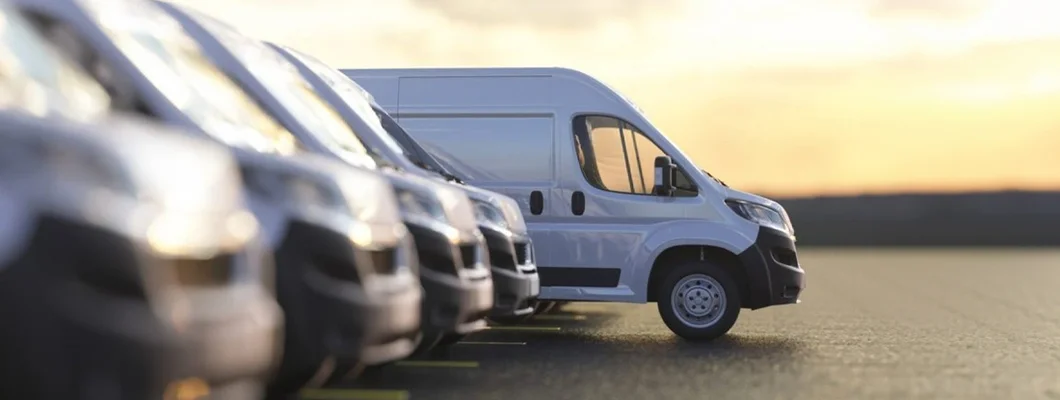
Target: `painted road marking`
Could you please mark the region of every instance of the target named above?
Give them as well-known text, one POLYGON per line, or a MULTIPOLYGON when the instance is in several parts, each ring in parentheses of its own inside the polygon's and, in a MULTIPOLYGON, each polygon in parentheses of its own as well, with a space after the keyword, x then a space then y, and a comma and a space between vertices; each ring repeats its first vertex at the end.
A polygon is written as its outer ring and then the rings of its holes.
POLYGON ((486 330, 511 331, 559 331, 562 329, 559 327, 550 327, 528 326, 491 326, 483 329, 486 330))
POLYGON ((300 396, 302 400, 409 400, 409 392, 404 390, 381 390, 359 389, 308 389, 302 391, 300 396))
POLYGON ((579 321, 586 320, 588 316, 582 315, 538 315, 531 318, 537 320, 550 320, 561 321, 559 320, 568 321, 579 321))
POLYGON ((501 342, 479 341, 460 341, 455 344, 462 345, 526 345, 526 342, 501 342))
POLYGON ((440 360, 436 361, 430 360, 408 360, 396 362, 394 365, 400 367, 413 367, 436 368, 478 368, 480 364, 476 361, 450 361, 440 360))

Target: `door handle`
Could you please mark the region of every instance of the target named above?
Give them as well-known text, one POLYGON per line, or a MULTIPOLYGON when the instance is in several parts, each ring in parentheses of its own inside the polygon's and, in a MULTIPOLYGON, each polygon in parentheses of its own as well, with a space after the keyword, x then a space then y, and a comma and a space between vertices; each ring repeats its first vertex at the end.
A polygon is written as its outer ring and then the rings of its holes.
POLYGON ((571 202, 571 209, 573 214, 579 216, 583 214, 585 210, 585 200, 584 193, 580 191, 574 191, 572 195, 571 202))
POLYGON ((543 203, 544 201, 542 192, 536 190, 531 192, 530 197, 530 211, 532 215, 540 215, 543 210, 543 203))

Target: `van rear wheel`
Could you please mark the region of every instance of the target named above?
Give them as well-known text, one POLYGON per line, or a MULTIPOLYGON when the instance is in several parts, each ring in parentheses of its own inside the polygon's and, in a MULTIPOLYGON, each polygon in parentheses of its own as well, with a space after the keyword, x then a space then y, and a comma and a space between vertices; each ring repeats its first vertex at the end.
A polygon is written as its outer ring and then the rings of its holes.
POLYGON ((701 341, 709 341, 725 335, 735 323, 741 308, 739 289, 734 280, 721 268, 708 262, 698 261, 679 265, 667 274, 656 289, 658 310, 664 322, 670 330, 686 340, 701 341))

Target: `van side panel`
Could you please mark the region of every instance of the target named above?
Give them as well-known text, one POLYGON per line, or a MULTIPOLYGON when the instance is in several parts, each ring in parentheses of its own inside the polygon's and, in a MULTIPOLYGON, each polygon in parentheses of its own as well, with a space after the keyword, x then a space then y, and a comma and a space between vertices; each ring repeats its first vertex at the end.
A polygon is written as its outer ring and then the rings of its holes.
POLYGON ((503 108, 507 105, 525 108, 550 106, 552 97, 550 88, 551 78, 547 76, 487 76, 473 77, 448 76, 444 77, 400 77, 400 94, 402 111, 418 112, 433 109, 444 108, 449 113, 459 113, 461 108, 473 108, 480 111, 503 108), (518 104, 513 104, 513 93, 518 93, 518 104))
POLYGON ((448 77, 430 77, 400 78, 397 112, 395 116, 406 130, 442 163, 467 179, 469 184, 506 195, 518 202, 535 245, 537 266, 548 265, 551 261, 551 229, 541 225, 548 223, 554 177, 554 166, 553 113, 546 107, 551 97, 548 77, 448 77), (545 199, 542 210, 531 210, 531 199, 537 192, 545 199), (520 93, 520 104, 512 104, 511 93, 520 93))
MULTIPOLYGON (((552 141, 551 135, 553 120, 549 115, 499 117, 487 115, 471 115, 464 117, 404 117, 400 123, 413 137, 441 162, 450 167, 471 184, 491 190, 495 187, 531 187, 549 182, 552 178, 552 141)), ((524 190, 521 196, 526 197, 530 191, 524 190)), ((528 204, 525 212, 530 212, 528 204)))
POLYGON ((398 111, 397 109, 399 102, 399 79, 395 77, 377 76, 368 76, 366 77, 356 77, 355 82, 371 94, 375 101, 389 113, 394 113, 398 111))

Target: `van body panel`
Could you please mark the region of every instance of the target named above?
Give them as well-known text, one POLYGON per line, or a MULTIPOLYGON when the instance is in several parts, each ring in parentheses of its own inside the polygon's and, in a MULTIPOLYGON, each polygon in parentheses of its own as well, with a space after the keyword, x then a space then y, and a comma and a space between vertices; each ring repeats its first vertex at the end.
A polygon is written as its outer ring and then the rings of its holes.
MULTIPOLYGON (((744 261, 748 278, 762 281, 748 307, 776 304, 770 271, 781 267, 774 266, 759 224, 742 218, 724 202, 731 198, 774 208, 788 220, 783 208, 772 200, 728 188, 696 166, 693 161, 665 137, 631 101, 590 75, 566 68, 409 68, 401 69, 349 69, 341 70, 373 95, 419 141, 441 161, 468 175, 468 183, 508 195, 518 202, 537 246, 548 255, 538 259, 543 299, 646 302, 653 262, 670 247, 692 245, 719 248, 744 261), (654 159, 658 155, 670 156, 687 192, 676 196, 654 196, 654 159), (538 213, 531 212, 530 201, 534 191, 541 191, 545 202, 538 213), (604 140, 609 129, 615 132, 613 140, 604 140), (595 160, 595 170, 582 161, 595 160), (606 180, 605 175, 629 179, 606 180)), ((801 269, 795 268, 799 276, 795 285, 801 288, 801 269)))

